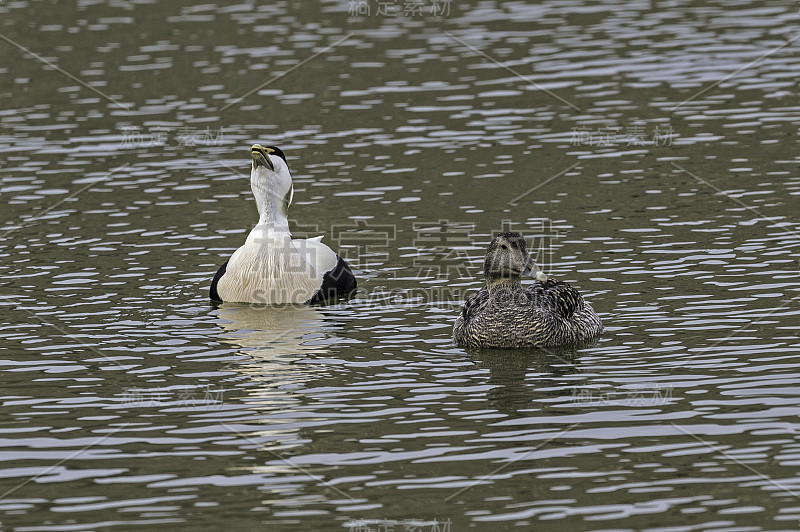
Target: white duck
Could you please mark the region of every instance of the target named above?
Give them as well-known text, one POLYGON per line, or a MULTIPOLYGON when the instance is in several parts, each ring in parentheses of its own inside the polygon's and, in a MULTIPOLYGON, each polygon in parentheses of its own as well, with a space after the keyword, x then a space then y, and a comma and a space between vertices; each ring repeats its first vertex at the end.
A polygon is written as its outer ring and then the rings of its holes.
POLYGON ((293 184, 284 153, 278 147, 255 144, 249 149, 252 160, 251 187, 259 213, 259 221, 249 234, 244 244, 221 266, 212 280, 210 298, 217 301, 267 304, 316 303, 353 293, 358 285, 348 265, 337 253, 321 242, 322 236, 306 239, 293 239, 290 232, 287 214, 293 195, 293 184))

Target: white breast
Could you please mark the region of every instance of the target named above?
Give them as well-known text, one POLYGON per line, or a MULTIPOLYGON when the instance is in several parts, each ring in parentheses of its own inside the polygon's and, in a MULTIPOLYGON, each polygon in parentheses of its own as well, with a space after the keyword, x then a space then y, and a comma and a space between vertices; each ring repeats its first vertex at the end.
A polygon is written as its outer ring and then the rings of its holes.
POLYGON ((244 245, 234 253, 228 263, 225 274, 219 281, 217 288, 219 294, 223 301, 268 304, 304 303, 313 297, 321 287, 324 274, 335 266, 337 258, 335 253, 327 246, 321 243, 321 238, 293 240, 288 233, 275 233, 257 225, 249 235, 244 245))

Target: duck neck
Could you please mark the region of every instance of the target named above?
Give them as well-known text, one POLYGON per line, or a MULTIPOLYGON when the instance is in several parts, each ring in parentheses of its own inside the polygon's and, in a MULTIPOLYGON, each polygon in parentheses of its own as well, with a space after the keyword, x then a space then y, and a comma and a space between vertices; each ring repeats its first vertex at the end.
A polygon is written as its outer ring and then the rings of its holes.
POLYGON ((283 215, 273 209, 265 209, 259 211, 259 220, 257 226, 258 227, 271 233, 282 234, 290 234, 288 219, 283 215))
POLYGON ((499 294, 511 291, 515 291, 521 288, 521 281, 519 276, 502 277, 502 276, 491 275, 486 277, 487 288, 490 294, 490 295, 499 294))
POLYGON ((285 234, 290 235, 287 213, 287 203, 285 199, 277 197, 264 186, 260 184, 253 184, 252 188, 256 202, 259 215, 258 227, 271 233, 285 234))

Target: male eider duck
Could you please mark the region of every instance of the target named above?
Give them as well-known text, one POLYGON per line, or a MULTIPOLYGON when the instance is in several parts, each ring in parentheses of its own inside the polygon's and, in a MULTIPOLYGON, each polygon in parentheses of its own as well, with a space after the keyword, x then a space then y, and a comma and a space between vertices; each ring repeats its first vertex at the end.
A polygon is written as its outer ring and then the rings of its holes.
POLYGON ((228 302, 271 304, 316 303, 342 296, 350 295, 357 287, 356 279, 346 262, 321 241, 322 236, 306 239, 293 239, 289 229, 287 212, 293 196, 293 184, 284 153, 277 147, 255 144, 249 149, 252 160, 251 187, 259 214, 258 222, 248 235, 246 240, 219 269, 212 281, 209 295, 212 300, 228 302))
POLYGON ((581 344, 601 334, 603 330, 602 322, 594 310, 581 296, 578 291, 566 283, 550 279, 537 267, 527 251, 525 240, 519 233, 503 232, 493 239, 488 248, 484 264, 486 286, 467 300, 453 327, 453 337, 456 343, 466 347, 487 348, 555 347, 581 344), (537 281, 525 289, 519 279, 522 274, 532 275, 537 281))

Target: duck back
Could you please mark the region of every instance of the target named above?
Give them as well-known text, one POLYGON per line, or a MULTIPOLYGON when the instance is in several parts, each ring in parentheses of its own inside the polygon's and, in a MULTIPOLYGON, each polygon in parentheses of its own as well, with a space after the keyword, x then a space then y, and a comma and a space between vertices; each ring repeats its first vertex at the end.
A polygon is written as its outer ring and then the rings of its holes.
POLYGON ((578 291, 567 283, 550 279, 543 282, 537 282, 525 288, 518 284, 489 291, 485 287, 468 299, 454 325, 453 336, 457 343, 467 347, 506 348, 533 347, 550 347, 586 343, 602 333, 602 322, 594 310, 582 297, 578 291))

